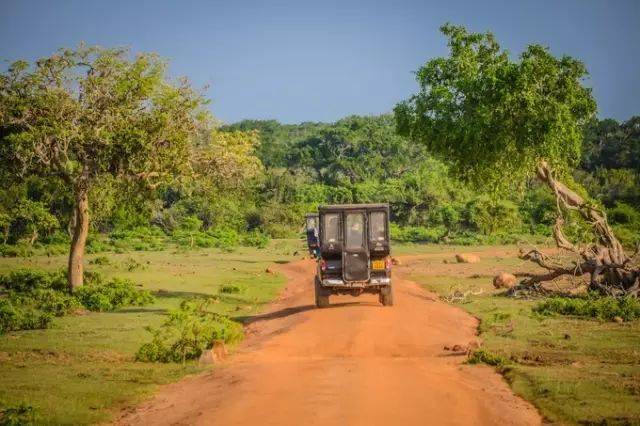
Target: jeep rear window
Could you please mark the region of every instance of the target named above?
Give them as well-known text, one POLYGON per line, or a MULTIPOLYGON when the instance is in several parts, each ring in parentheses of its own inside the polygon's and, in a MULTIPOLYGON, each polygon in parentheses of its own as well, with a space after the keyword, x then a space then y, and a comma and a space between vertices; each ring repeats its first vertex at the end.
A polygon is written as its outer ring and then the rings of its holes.
POLYGON ((364 247, 364 238, 365 233, 364 224, 364 215, 361 213, 351 213, 347 214, 346 221, 346 247, 349 249, 356 249, 364 247))
POLYGON ((323 223, 324 227, 323 232, 323 237, 324 243, 336 243, 339 239, 340 219, 338 214, 325 214, 323 217, 323 223))
POLYGON ((371 212, 369 225, 370 231, 370 241, 382 241, 386 240, 386 227, 385 212, 371 212))

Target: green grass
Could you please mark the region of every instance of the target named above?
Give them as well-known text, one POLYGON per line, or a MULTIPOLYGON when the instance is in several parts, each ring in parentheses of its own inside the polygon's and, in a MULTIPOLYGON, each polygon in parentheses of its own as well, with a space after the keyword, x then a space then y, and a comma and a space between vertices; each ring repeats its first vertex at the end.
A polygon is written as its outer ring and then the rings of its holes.
MULTIPOLYGON (((275 240, 266 249, 240 248, 231 253, 213 249, 186 251, 137 252, 120 254, 106 253, 87 257, 87 269, 103 273, 107 278, 115 276, 130 279, 157 295, 157 302, 150 306, 123 309, 109 313, 95 313, 53 319, 52 329, 12 332, 0 337, 0 410, 18 407, 22 404, 33 407, 36 424, 84 424, 108 421, 117 410, 140 400, 161 385, 200 370, 194 361, 185 365, 143 363, 133 361, 137 349, 151 338, 145 326, 157 327, 163 322, 167 310, 177 308, 184 298, 202 295, 218 295, 219 302, 212 306, 213 311, 235 318, 242 318, 259 312, 277 293, 284 283, 283 276, 264 272, 274 262, 284 263, 291 260, 293 251, 304 252, 298 240, 275 240), (106 256, 110 261, 91 264, 92 259, 106 256), (220 292, 225 288, 241 288, 242 292, 230 293, 220 292)), ((0 258, 0 274, 22 267, 41 268, 53 271, 65 265, 65 256, 44 257, 0 258)))
POLYGON ((508 271, 524 269, 521 261, 515 258, 499 259, 487 255, 478 265, 448 265, 450 272, 443 276, 443 271, 433 270, 437 262, 430 259, 411 271, 410 278, 445 298, 455 291, 473 291, 458 305, 480 319, 480 334, 484 355, 491 356, 506 360, 505 364, 499 368, 516 392, 535 404, 546 419, 552 422, 564 424, 640 424, 640 320, 621 323, 568 316, 545 316, 534 313, 533 309, 540 301, 521 300, 505 297, 493 288, 491 283, 492 271, 503 268, 508 271), (461 268, 466 268, 464 274, 454 273, 461 268))

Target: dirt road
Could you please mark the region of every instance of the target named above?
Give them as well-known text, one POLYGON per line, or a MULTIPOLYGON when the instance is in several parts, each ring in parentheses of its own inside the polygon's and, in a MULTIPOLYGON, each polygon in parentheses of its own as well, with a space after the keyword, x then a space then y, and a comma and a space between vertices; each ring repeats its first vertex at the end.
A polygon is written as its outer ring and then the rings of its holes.
POLYGON ((465 357, 442 350, 445 345, 466 345, 475 340, 476 320, 461 310, 439 301, 416 285, 395 274, 395 307, 381 307, 374 295, 331 297, 332 308, 318 309, 313 308, 313 263, 308 260, 281 266, 281 271, 289 278, 289 285, 268 313, 254 318, 249 328, 249 337, 237 353, 222 367, 210 373, 187 379, 166 387, 154 398, 121 418, 120 424, 295 425, 345 425, 540 424, 539 414, 529 404, 514 396, 502 378, 488 367, 461 365, 465 357))

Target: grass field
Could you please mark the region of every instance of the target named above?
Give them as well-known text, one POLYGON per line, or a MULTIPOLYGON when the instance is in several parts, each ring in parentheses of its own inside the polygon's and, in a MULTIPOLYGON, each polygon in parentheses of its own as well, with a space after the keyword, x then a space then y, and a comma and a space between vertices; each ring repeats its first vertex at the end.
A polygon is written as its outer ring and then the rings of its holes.
MULTIPOLYGON (((271 241, 266 249, 241 248, 229 253, 212 249, 191 251, 169 250, 156 252, 104 253, 87 257, 87 269, 111 276, 129 278, 155 293, 157 303, 140 308, 128 308, 113 312, 55 318, 52 329, 9 333, 0 337, 0 409, 33 407, 34 420, 41 424, 84 424, 108 421, 120 409, 141 400, 162 385, 201 370, 196 363, 178 364, 157 364, 134 362, 134 355, 139 346, 150 338, 145 326, 159 326, 168 309, 176 308, 185 298, 202 295, 218 295, 219 302, 212 307, 215 311, 238 319, 255 314, 275 296, 284 283, 284 277, 265 271, 271 264, 291 261, 305 254, 301 242, 296 240, 271 241), (220 287, 233 284, 241 289, 238 293, 222 293, 220 287)), ((564 424, 640 424, 640 322, 616 323, 557 316, 545 317, 532 313, 532 307, 538 302, 504 297, 492 287, 491 279, 498 271, 531 272, 535 270, 530 263, 517 260, 515 247, 464 247, 421 245, 395 245, 394 255, 407 255, 401 267, 407 276, 446 299, 456 292, 468 295, 456 304, 479 318, 483 349, 505 360, 500 369, 516 392, 535 404, 548 421, 564 424), (452 254, 462 251, 479 253, 482 262, 475 264, 456 264, 452 254)), ((66 260, 64 256, 0 259, 0 274, 23 267, 52 270, 63 267, 66 260)))
MULTIPOLYGON (((265 269, 275 262, 289 262, 295 250, 303 254, 301 242, 295 240, 272 241, 266 249, 240 248, 230 253, 213 249, 188 251, 134 252, 122 254, 104 253, 87 257, 87 270, 102 272, 106 277, 117 276, 131 279, 156 295, 156 303, 149 306, 124 309, 109 313, 92 313, 85 315, 56 318, 51 329, 15 332, 0 336, 0 409, 32 409, 33 418, 37 424, 83 424, 107 421, 121 407, 134 403, 150 393, 159 385, 198 371, 197 363, 177 364, 157 364, 134 362, 134 355, 139 346, 151 338, 145 326, 159 326, 167 310, 178 307, 185 298, 201 295, 218 295, 219 302, 212 307, 214 311, 233 317, 242 317, 257 313, 263 305, 273 299, 284 283, 284 278, 265 269), (239 286, 240 292, 231 294, 219 293, 220 286, 229 284, 239 286)), ((0 274, 23 267, 52 270, 63 267, 66 261, 65 256, 25 258, 0 258, 0 274)))
POLYGON ((456 264, 450 251, 446 254, 434 254, 408 260, 405 266, 410 278, 446 299, 457 291, 461 294, 468 293, 457 305, 480 319, 480 336, 485 350, 504 359, 505 363, 500 369, 515 391, 535 404, 548 421, 563 424, 640 424, 640 321, 617 323, 563 316, 543 317, 532 312, 536 301, 507 298, 492 287, 492 277, 498 272, 534 271, 531 265, 518 259, 513 248, 483 248, 473 247, 466 250, 480 253, 481 262, 476 264, 456 264))

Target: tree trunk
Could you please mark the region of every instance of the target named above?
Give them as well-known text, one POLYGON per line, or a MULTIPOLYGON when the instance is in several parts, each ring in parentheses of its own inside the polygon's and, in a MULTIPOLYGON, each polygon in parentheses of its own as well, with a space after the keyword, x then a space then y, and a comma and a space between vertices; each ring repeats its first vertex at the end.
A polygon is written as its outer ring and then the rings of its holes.
POLYGON ((87 190, 82 189, 77 192, 74 210, 75 221, 74 226, 68 265, 68 282, 71 293, 72 292, 83 285, 83 264, 86 244, 89 228, 88 197, 87 190))
POLYGON ((607 221, 605 214, 565 185, 555 179, 549 166, 544 160, 538 165, 537 174, 538 178, 553 191, 557 204, 557 215, 553 233, 557 247, 577 254, 581 260, 573 265, 563 266, 551 260, 547 256, 535 249, 521 255, 521 258, 533 261, 548 271, 546 274, 531 277, 522 283, 526 285, 550 280, 563 275, 575 275, 590 274, 590 287, 602 293, 613 295, 637 295, 640 290, 640 267, 633 262, 638 253, 631 257, 626 254, 622 245, 615 236, 607 221), (567 210, 575 211, 586 221, 590 223, 598 240, 596 244, 579 247, 570 242, 563 232, 564 214, 567 210))

